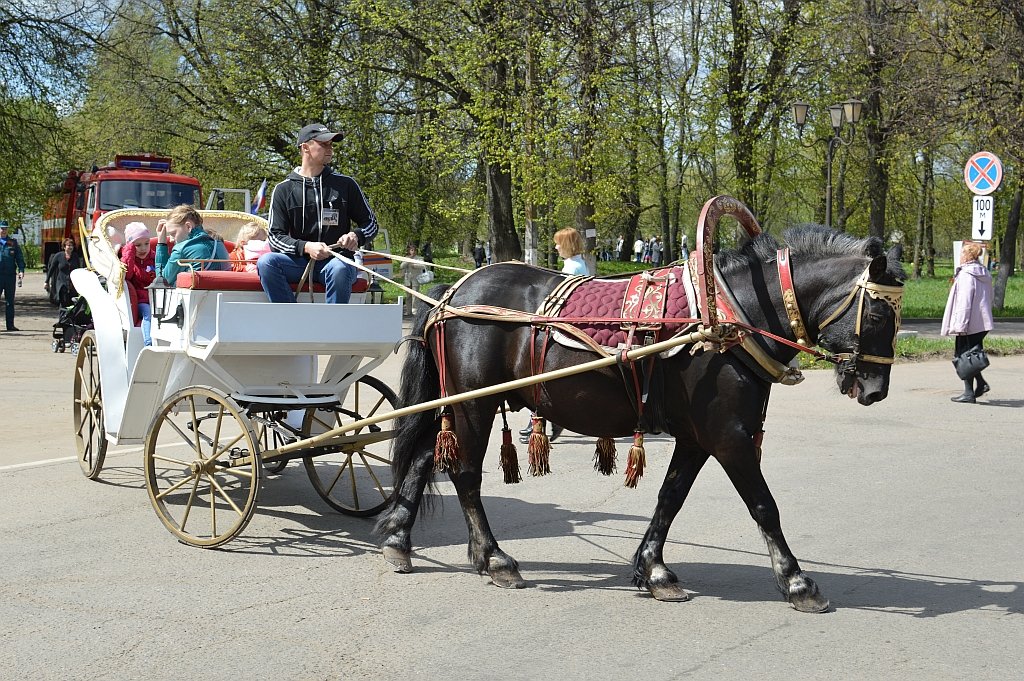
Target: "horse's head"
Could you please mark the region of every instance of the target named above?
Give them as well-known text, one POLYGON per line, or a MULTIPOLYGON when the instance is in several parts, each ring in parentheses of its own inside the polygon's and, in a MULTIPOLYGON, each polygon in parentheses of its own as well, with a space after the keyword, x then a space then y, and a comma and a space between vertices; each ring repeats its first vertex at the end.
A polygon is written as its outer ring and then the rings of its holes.
POLYGON ((836 378, 840 391, 863 405, 870 405, 887 397, 891 367, 895 356, 896 336, 900 326, 903 289, 897 247, 882 255, 878 240, 867 241, 867 254, 870 259, 865 268, 863 259, 843 259, 835 264, 837 268, 846 271, 849 289, 838 286, 832 299, 833 311, 822 318, 818 325, 818 343, 837 357, 836 378))

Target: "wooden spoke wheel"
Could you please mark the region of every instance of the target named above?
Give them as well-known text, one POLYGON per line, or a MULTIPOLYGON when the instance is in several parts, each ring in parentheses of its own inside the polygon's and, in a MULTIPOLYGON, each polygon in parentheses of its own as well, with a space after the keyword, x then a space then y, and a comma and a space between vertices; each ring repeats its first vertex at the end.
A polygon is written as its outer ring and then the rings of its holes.
POLYGON ((73 417, 79 465, 88 479, 97 479, 102 469, 108 444, 105 432, 103 403, 99 369, 99 356, 94 332, 89 331, 82 337, 76 361, 73 392, 74 396, 73 417))
MULTIPOLYGON (((390 419, 340 436, 336 443, 328 446, 328 452, 302 458, 304 466, 314 487, 323 500, 334 509, 344 514, 361 517, 375 516, 388 505, 394 492, 389 448, 394 429, 394 420, 390 419)), ((368 376, 360 379, 351 387, 342 403, 326 407, 311 408, 307 410, 302 431, 304 438, 314 436, 345 424, 393 411, 397 408, 397 397, 389 387, 378 379, 368 376)))
POLYGON ((211 388, 195 386, 177 391, 163 403, 149 429, 144 447, 144 470, 148 495, 161 521, 181 541, 190 545, 209 548, 219 546, 241 533, 250 521, 255 509, 261 473, 259 440, 249 419, 233 399, 211 388))

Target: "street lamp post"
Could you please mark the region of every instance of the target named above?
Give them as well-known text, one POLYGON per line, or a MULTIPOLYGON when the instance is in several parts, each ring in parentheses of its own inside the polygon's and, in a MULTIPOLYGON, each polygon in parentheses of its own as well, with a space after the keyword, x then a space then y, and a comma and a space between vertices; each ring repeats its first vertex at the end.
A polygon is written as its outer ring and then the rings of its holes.
MULTIPOLYGON (((808 144, 802 144, 807 148, 819 142, 826 142, 826 181, 825 222, 828 227, 832 227, 832 163, 835 152, 840 145, 847 146, 853 141, 853 127, 860 121, 863 105, 860 100, 850 99, 844 102, 828 106, 830 121, 833 131, 832 136, 817 139, 808 144), (850 124, 849 138, 842 137, 842 128, 844 121, 850 124)), ((802 133, 810 107, 807 103, 798 101, 793 103, 792 108, 793 118, 798 130, 798 135, 802 140, 802 133)))

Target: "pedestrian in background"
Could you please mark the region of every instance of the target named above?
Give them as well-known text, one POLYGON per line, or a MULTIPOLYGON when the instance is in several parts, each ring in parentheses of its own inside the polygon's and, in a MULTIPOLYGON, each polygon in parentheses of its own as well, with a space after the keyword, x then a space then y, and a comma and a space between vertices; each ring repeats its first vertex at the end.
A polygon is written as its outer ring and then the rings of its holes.
MULTIPOLYGON (((584 276, 591 274, 582 255, 585 249, 585 242, 577 229, 571 227, 558 230, 553 236, 556 251, 563 259, 562 272, 569 275, 584 276)), ((519 431, 521 443, 527 444, 533 429, 533 419, 536 415, 531 413, 531 421, 527 426, 519 431)), ((557 439, 563 431, 563 426, 552 423, 550 441, 557 439)))
POLYGON ((68 237, 63 239, 61 251, 53 254, 48 261, 46 268, 46 276, 43 287, 48 291, 51 302, 55 303, 60 307, 68 307, 75 292, 70 276, 72 271, 85 266, 84 260, 77 249, 73 239, 68 237))
POLYGON ((20 246, 15 238, 8 235, 9 225, 4 221, 0 221, 0 288, 6 303, 5 309, 6 331, 19 331, 14 325, 15 311, 15 289, 22 285, 26 265, 20 246))
POLYGON ((587 275, 591 274, 582 255, 585 249, 585 243, 579 232, 575 228, 569 227, 556 232, 553 236, 556 251, 563 260, 562 272, 571 275, 587 275))
POLYGON ((486 257, 482 242, 478 240, 473 250, 473 256, 475 268, 479 268, 483 266, 486 257))
MULTIPOLYGON (((419 262, 414 262, 402 261, 399 267, 401 273, 403 277, 403 283, 406 287, 419 291, 419 279, 425 270, 425 266, 419 262)), ((415 296, 408 294, 404 296, 403 307, 403 314, 408 317, 416 314, 416 303, 415 296)), ((418 252, 415 244, 408 244, 406 252, 406 257, 414 260, 418 258, 418 252)))
MULTIPOLYGON (((964 242, 960 256, 960 265, 956 270, 942 321, 941 334, 955 336, 954 359, 958 359, 975 346, 983 350, 983 339, 993 327, 992 306, 993 289, 991 276, 985 266, 978 261, 983 247, 976 242, 964 242)), ((990 387, 979 372, 975 376, 964 379, 964 393, 950 399, 955 402, 975 403, 977 397, 989 391, 990 387)))

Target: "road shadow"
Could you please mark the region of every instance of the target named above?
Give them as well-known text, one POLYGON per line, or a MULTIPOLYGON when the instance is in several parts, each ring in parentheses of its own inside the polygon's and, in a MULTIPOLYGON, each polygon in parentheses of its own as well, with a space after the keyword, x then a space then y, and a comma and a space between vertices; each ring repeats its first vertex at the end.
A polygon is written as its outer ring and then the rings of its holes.
MULTIPOLYGON (((802 560, 806 572, 831 601, 831 609, 855 609, 921 618, 927 618, 967 611, 988 611, 1024 616, 1024 586, 1021 582, 980 580, 930 574, 904 572, 884 568, 840 565, 802 560)), ((784 599, 775 587, 767 556, 757 556, 762 564, 699 562, 669 565, 693 598, 714 598, 729 602, 765 602, 784 599)), ((635 592, 638 597, 652 598, 648 593, 631 586, 631 566, 607 561, 576 563, 520 561, 520 570, 530 587, 557 593, 599 589, 635 592)), ((730 550, 722 547, 705 547, 711 549, 730 550)))
MULTIPOLYGON (((631 556, 617 554, 625 538, 632 547, 638 544, 649 519, 643 515, 601 512, 581 512, 549 503, 535 503, 507 497, 486 496, 482 501, 494 520, 495 532, 501 542, 569 536, 607 552, 608 558, 595 560, 531 561, 527 555, 517 555, 527 587, 561 594, 595 589, 618 591, 650 599, 649 593, 633 588, 631 556)), ((801 564, 831 601, 833 609, 859 609, 920 618, 970 611, 989 611, 1024 616, 1024 583, 902 571, 882 566, 847 565, 802 557, 801 564)), ((269 475, 260 492, 254 523, 218 551, 275 557, 344 558, 379 555, 379 539, 372 531, 377 519, 348 516, 332 510, 316 495, 300 466, 289 466, 282 475, 269 475)), ((724 552, 737 558, 736 562, 704 562, 668 563, 693 598, 713 598, 736 603, 782 600, 776 589, 767 553, 736 548, 671 540, 667 544, 669 555, 681 547, 698 553, 724 552)), ((460 547, 459 556, 463 557, 467 534, 461 509, 454 496, 433 494, 432 507, 419 515, 414 531, 415 547, 427 547, 426 555, 436 548, 460 547)), ((413 551, 414 571, 421 574, 474 572, 464 560, 448 562, 413 551)), ((114 478, 103 482, 133 490, 144 488, 140 467, 114 467, 103 472, 114 478)))
POLYGON ((1024 407, 1024 399, 1018 399, 1014 400, 1010 399, 985 399, 977 402, 978 405, 985 406, 999 407, 1018 408, 1024 407))

